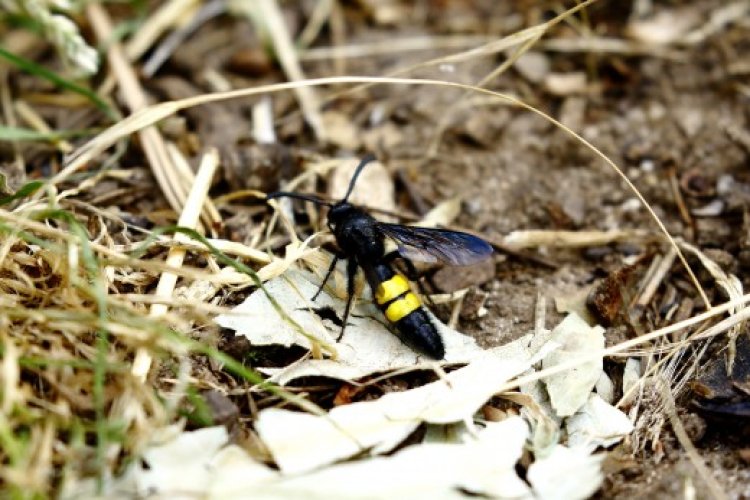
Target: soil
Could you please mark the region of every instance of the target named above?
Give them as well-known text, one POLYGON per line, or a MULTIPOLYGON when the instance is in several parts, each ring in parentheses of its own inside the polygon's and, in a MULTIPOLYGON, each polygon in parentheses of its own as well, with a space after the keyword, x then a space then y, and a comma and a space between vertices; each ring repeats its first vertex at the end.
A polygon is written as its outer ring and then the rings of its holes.
MULTIPOLYGON (((747 290, 750 255, 745 224, 750 193, 747 77, 750 72, 750 13, 694 43, 650 44, 631 37, 635 4, 651 4, 648 17, 666 13, 676 21, 697 16, 696 29, 726 5, 720 0, 686 2, 597 2, 572 21, 555 26, 522 62, 489 81, 487 88, 517 97, 570 127, 619 166, 642 194, 671 233, 707 251, 725 270, 736 274, 747 290), (607 38, 628 39, 637 50, 599 51, 596 41, 607 38), (590 49, 562 50, 545 41, 588 39, 590 49)), ((657 234, 659 228, 616 172, 582 143, 537 114, 502 102, 474 101, 461 90, 428 86, 378 86, 329 101, 324 107, 332 136, 322 145, 305 124, 292 94, 275 94, 273 100, 278 145, 261 146, 251 143, 248 117, 254 100, 197 107, 185 113, 186 123, 171 122, 184 150, 196 153, 209 144, 219 146, 225 161, 223 176, 211 195, 247 188, 273 190, 296 172, 303 158, 361 155, 373 151, 397 180, 399 206, 416 213, 456 195, 463 200, 463 210, 455 224, 499 242, 512 231, 540 229, 561 231, 635 229, 657 234), (427 156, 432 143, 438 144, 435 155, 427 156)), ((665 254, 668 247, 649 238, 578 249, 549 247, 510 254, 499 252, 490 271, 478 271, 475 284, 483 303, 461 317, 459 327, 487 347, 501 345, 533 330, 538 299, 546 299, 546 326, 553 326, 562 317, 555 300, 585 293, 614 272, 634 262, 636 278, 643 276, 655 255, 665 254)), ((497 2, 488 0, 368 1, 336 3, 339 28, 326 27, 312 48, 334 44, 384 44, 406 37, 474 35, 498 38, 551 18, 559 12, 560 2, 497 2)), ((286 80, 245 21, 221 17, 204 24, 153 77, 141 80, 155 101, 210 91, 207 70, 220 71, 235 88, 286 80)), ((637 444, 627 443, 611 453, 600 498, 708 498, 710 494, 667 422, 655 436, 645 431, 637 444)), ((695 396, 689 388, 677 395, 678 414, 712 475, 732 498, 750 498, 749 440, 741 430, 748 417, 729 416, 730 425, 706 416, 693 406, 695 396)), ((610 344, 669 323, 662 310, 668 294, 691 315, 705 310, 683 269, 676 262, 651 301, 641 310, 618 308, 608 331, 610 344)), ((309 78, 339 74, 384 76, 397 69, 452 53, 444 50, 394 50, 382 55, 304 61, 303 68, 309 78)), ((477 83, 507 58, 501 54, 414 70, 408 76, 477 83)), ((129 181, 144 186, 136 195, 118 200, 105 198, 118 181, 99 185, 96 195, 131 217, 143 217, 167 206, 146 173, 129 181)), ((248 239, 246 220, 266 215, 240 210, 227 216, 226 234, 236 240, 248 239)), ((283 3, 291 33, 298 33, 315 2, 283 3)), ((698 275, 714 304, 725 298, 706 273, 698 275)), ((126 168, 144 167, 144 158, 136 148, 122 160, 126 168)), ((611 360, 613 379, 622 373, 623 358, 611 360)), ((720 352, 727 342, 722 336, 708 353, 720 352)), ((57 118, 56 128, 64 128, 65 117, 57 118)), ((660 27, 669 33, 673 22, 660 27)))

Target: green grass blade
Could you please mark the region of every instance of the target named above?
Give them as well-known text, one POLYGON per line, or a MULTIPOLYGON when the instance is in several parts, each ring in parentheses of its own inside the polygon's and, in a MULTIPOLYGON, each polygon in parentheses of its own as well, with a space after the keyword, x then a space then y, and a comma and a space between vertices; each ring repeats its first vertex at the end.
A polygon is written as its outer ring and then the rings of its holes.
POLYGON ((56 73, 32 61, 12 53, 0 47, 0 57, 4 58, 19 68, 31 74, 47 80, 64 89, 80 94, 87 98, 109 118, 113 121, 117 121, 118 117, 114 109, 103 100, 93 91, 62 77, 56 73))
POLYGON ((6 205, 16 200, 24 198, 32 194, 42 186, 43 186, 43 181, 33 181, 26 184, 13 194, 1 197, 0 198, 0 206, 6 205))

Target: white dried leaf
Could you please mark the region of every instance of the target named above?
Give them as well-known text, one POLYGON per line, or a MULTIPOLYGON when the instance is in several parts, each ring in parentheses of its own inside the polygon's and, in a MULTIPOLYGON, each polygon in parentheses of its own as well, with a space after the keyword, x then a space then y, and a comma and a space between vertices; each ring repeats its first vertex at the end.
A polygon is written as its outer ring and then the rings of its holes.
POLYGON ((563 314, 573 313, 578 315, 590 324, 595 324, 596 321, 587 304, 588 297, 590 294, 593 286, 588 286, 572 291, 564 291, 554 297, 555 307, 558 313, 563 314))
MULTIPOLYGON (((544 379, 545 384, 553 407, 558 415, 562 417, 572 415, 586 403, 589 395, 599 379, 603 369, 603 359, 600 355, 596 360, 583 362, 571 369, 544 379)), ((604 329, 600 326, 591 327, 576 314, 570 314, 553 330, 550 341, 561 345, 559 349, 545 357, 542 365, 545 369, 602 351, 604 347, 604 329)))
POLYGON ((529 468, 527 477, 532 486, 536 500, 573 500, 589 498, 600 487, 603 477, 601 466, 603 455, 591 455, 585 448, 569 448, 558 444, 547 456, 538 458, 529 468))
MULTIPOLYGON (((220 426, 188 432, 182 432, 170 438, 168 442, 153 446, 144 452, 144 460, 149 467, 145 468, 139 463, 134 464, 120 477, 104 485, 105 498, 206 498, 210 499, 233 498, 243 498, 252 490, 246 489, 240 496, 235 495, 237 486, 250 487, 277 479, 279 473, 249 456, 245 450, 235 445, 226 446, 227 434, 224 427, 220 426)), ((94 481, 74 485, 74 490, 67 491, 63 498, 101 498, 94 481)))
POLYGON ((623 406, 628 406, 634 399, 637 394, 636 390, 636 386, 639 382, 641 378, 641 361, 636 358, 628 358, 625 365, 622 384, 623 388, 623 397, 620 404, 623 406))
MULTIPOLYGON (((285 476, 254 460, 242 449, 234 445, 218 448, 226 439, 226 432, 220 427, 182 433, 167 444, 147 450, 149 471, 134 465, 127 476, 139 485, 138 493, 142 496, 151 495, 167 498, 246 498, 251 499, 324 498, 465 498, 462 489, 480 495, 507 498, 532 498, 528 486, 516 475, 515 468, 528 435, 528 425, 519 417, 512 417, 500 422, 491 422, 479 431, 462 434, 463 440, 452 444, 433 443, 410 446, 390 457, 378 457, 336 465, 301 475, 285 476)), ((107 491, 133 491, 121 487, 107 491)))
POLYGON ((145 451, 142 458, 149 468, 139 468, 134 476, 140 496, 153 495, 170 495, 177 491, 184 496, 192 495, 199 496, 205 491, 210 482, 211 472, 207 465, 228 440, 227 431, 222 425, 189 432, 183 432, 170 441, 162 445, 152 447, 145 451))
POLYGON ((568 445, 587 448, 590 452, 599 447, 607 448, 617 443, 633 431, 633 425, 626 415, 621 411, 608 403, 596 394, 591 394, 586 404, 574 415, 567 420, 566 425, 568 436, 568 445))
POLYGON ((420 442, 424 444, 455 444, 462 443, 474 435, 475 431, 474 427, 469 428, 466 422, 460 422, 451 424, 429 424, 425 426, 425 431, 424 436, 420 442))
MULTIPOLYGON (((219 315, 215 320, 220 326, 234 330, 239 335, 244 335, 255 345, 264 345, 277 344, 285 346, 300 345, 307 348, 311 347, 310 340, 300 333, 290 324, 281 317, 262 290, 256 290, 242 303, 233 309, 232 313, 219 315)), ((265 283, 266 292, 276 300, 281 308, 309 334, 325 342, 333 341, 331 336, 317 315, 310 313, 307 309, 311 307, 330 306, 334 303, 327 294, 322 293, 317 302, 313 304, 309 299, 317 289, 310 280, 316 279, 313 274, 290 270, 282 276, 272 279, 265 283)))
POLYGON ((614 385, 608 375, 603 371, 602 371, 599 379, 596 384, 596 392, 602 399, 608 403, 612 404, 614 401, 614 385))
POLYGON ((270 483, 281 477, 278 472, 250 457, 245 450, 235 445, 229 445, 219 451, 207 463, 207 468, 213 472, 205 496, 210 499, 242 498, 245 494, 249 499, 253 488, 257 485, 263 483, 270 483))
POLYGON ((241 498, 245 495, 254 499, 297 498, 353 499, 364 498, 415 498, 419 499, 466 498, 460 489, 484 496, 508 498, 531 498, 529 487, 516 475, 515 466, 520 457, 528 432, 526 423, 518 416, 499 422, 490 423, 473 438, 459 444, 425 444, 410 446, 390 457, 378 457, 336 465, 307 474, 250 484, 240 475, 228 482, 234 485, 234 491, 228 488, 223 491, 224 498, 241 498))
POLYGON ((490 353, 464 367, 448 374, 446 378, 408 391, 387 394, 376 401, 359 402, 335 408, 323 417, 279 409, 265 409, 260 414, 255 427, 261 438, 268 447, 281 470, 286 473, 296 473, 310 470, 369 450, 373 453, 384 453, 390 451, 412 432, 421 423, 452 423, 468 419, 512 377, 529 368, 532 361, 501 359, 490 353))
MULTIPOLYGON (((283 385, 296 378, 304 376, 323 376, 345 380, 353 379, 374 373, 413 366, 429 360, 406 345, 386 327, 386 320, 372 303, 363 298, 353 308, 344 336, 334 345, 338 355, 336 359, 306 360, 283 369, 263 370, 273 376, 274 381, 283 385)), ((268 293, 275 298, 284 311, 310 335, 323 343, 334 344, 341 328, 328 321, 323 321, 312 308, 330 307, 342 318, 346 301, 330 295, 325 288, 314 303, 310 300, 317 290, 320 278, 308 272, 290 269, 283 275, 266 282, 265 287, 268 293)), ((220 315, 214 320, 220 325, 248 338, 253 345, 297 345, 307 348, 311 348, 311 342, 278 314, 263 291, 257 290, 229 314, 220 315)), ((444 325, 432 317, 446 347, 445 362, 457 363, 469 361, 485 353, 474 340, 444 325)))
POLYGON ((266 409, 261 412, 256 423, 256 429, 273 456, 276 463, 285 474, 293 474, 308 471, 361 453, 370 448, 386 452, 392 449, 416 429, 420 422, 416 418, 389 419, 387 414, 376 401, 346 405, 332 409, 327 416, 318 416, 281 409, 266 409))
POLYGON ((536 456, 544 455, 548 454, 550 449, 558 443, 561 434, 560 425, 563 420, 556 416, 549 403, 548 399, 544 399, 542 393, 535 391, 535 396, 530 393, 520 393, 504 394, 504 398, 521 405, 521 416, 530 424, 531 428, 530 447, 536 456))

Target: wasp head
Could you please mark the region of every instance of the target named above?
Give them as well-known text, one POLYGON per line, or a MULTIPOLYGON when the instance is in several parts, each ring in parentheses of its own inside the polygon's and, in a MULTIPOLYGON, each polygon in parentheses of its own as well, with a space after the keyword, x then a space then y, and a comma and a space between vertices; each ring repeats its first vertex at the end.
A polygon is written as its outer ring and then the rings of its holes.
POLYGON ((354 206, 347 202, 340 202, 333 206, 328 213, 327 224, 330 230, 335 233, 337 228, 343 223, 352 218, 353 215, 358 211, 354 206))

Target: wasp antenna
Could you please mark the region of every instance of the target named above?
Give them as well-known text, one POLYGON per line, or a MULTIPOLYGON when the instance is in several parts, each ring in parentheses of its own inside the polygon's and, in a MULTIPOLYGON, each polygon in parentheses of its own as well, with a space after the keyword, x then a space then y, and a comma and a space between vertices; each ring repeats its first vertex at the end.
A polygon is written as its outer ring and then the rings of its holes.
POLYGON ((342 200, 342 202, 346 202, 354 188, 356 181, 361 172, 366 165, 375 159, 375 155, 370 153, 364 156, 356 168, 351 180, 346 194, 342 200))
POLYGON ((329 202, 322 200, 316 196, 290 192, 277 191, 266 195, 266 200, 276 199, 277 198, 286 197, 308 201, 312 202, 316 204, 330 207, 334 205, 329 202))

